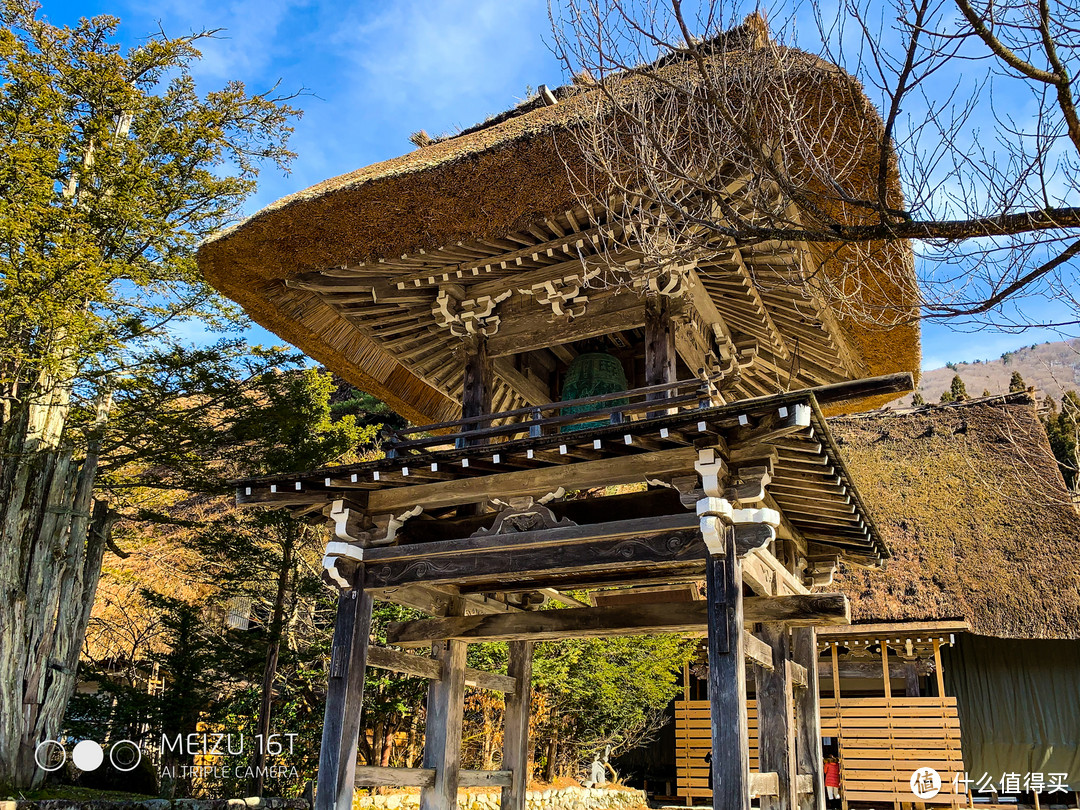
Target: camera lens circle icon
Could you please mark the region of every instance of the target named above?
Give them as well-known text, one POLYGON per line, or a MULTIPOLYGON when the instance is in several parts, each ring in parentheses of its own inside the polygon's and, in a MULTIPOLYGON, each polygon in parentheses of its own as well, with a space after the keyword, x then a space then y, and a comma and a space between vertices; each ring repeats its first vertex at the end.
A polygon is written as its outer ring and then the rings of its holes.
POLYGON ((110 762, 115 769, 122 772, 133 771, 141 763, 141 749, 134 741, 124 739, 115 743, 110 747, 109 754, 110 762))
POLYGON ((56 740, 49 739, 41 742, 36 746, 34 756, 37 766, 47 772, 53 772, 63 767, 66 762, 67 756, 66 749, 63 744, 56 740))
POLYGON ((71 755, 73 764, 82 771, 87 772, 94 771, 101 765, 104 759, 104 753, 100 744, 92 740, 82 740, 75 745, 71 755))

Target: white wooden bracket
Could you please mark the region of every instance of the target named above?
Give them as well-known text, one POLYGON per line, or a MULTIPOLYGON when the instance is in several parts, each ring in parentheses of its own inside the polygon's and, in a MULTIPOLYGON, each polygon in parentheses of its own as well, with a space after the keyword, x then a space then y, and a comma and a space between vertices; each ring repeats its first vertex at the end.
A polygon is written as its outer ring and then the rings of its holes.
POLYGON ((500 324, 500 317, 494 313, 496 306, 512 294, 512 290, 506 290, 495 296, 486 295, 471 299, 458 300, 445 288, 441 288, 438 296, 432 308, 432 314, 438 326, 449 329, 453 336, 462 337, 474 335, 491 336, 497 332, 500 324))
POLYGON ((556 279, 551 279, 517 291, 522 295, 533 295, 538 303, 550 306, 554 315, 558 317, 564 316, 572 319, 584 315, 588 302, 588 294, 582 294, 582 289, 594 278, 600 275, 600 269, 587 270, 582 274, 572 274, 556 279))
POLYGON ((423 507, 419 505, 397 516, 390 516, 385 535, 380 538, 373 538, 370 532, 361 532, 358 537, 349 534, 348 527, 350 516, 350 509, 344 506, 344 500, 335 500, 331 505, 330 517, 334 524, 334 537, 327 544, 322 561, 322 565, 328 577, 342 589, 347 591, 351 586, 336 564, 340 561, 362 562, 364 547, 387 545, 395 543, 397 533, 409 519, 422 513, 423 507))

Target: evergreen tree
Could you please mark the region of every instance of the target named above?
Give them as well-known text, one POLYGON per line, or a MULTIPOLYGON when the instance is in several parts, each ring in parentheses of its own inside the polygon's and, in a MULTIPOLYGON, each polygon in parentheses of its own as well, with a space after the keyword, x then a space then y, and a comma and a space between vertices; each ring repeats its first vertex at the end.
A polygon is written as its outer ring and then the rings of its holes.
POLYGON ((1011 376, 1008 389, 1010 393, 1017 393, 1027 391, 1027 385, 1019 371, 1014 371, 1011 376))
POLYGON ((965 384, 959 374, 955 374, 952 378, 949 391, 950 397, 947 401, 954 402, 959 402, 967 400, 969 398, 967 393, 965 384))
MULTIPOLYGON (((262 647, 263 664, 260 675, 260 702, 254 734, 265 741, 270 734, 275 679, 288 634, 286 620, 300 598, 314 599, 322 584, 307 558, 317 558, 325 539, 322 526, 312 526, 283 509, 232 510, 197 533, 191 544, 202 556, 191 576, 203 576, 223 589, 225 596, 267 603, 265 632, 255 637, 255 647, 262 647)), ((312 469, 340 459, 366 438, 371 439, 378 427, 359 428, 353 414, 331 421, 330 397, 334 387, 332 375, 307 368, 299 372, 264 372, 253 394, 259 406, 248 409, 233 427, 234 440, 248 452, 249 473, 312 469)), ((252 764, 257 775, 250 787, 250 795, 263 795, 266 748, 257 751, 252 764)))
POLYGON ((1080 484, 1080 397, 1075 390, 1069 390, 1062 397, 1060 411, 1052 410, 1046 415, 1044 422, 1051 447, 1067 486, 1074 491, 1080 484))
POLYGON ((920 407, 926 404, 925 400, 923 396, 920 392, 915 392, 912 396, 912 405, 916 407, 920 407))
POLYGON ((105 16, 82 20, 73 28, 57 28, 40 17, 34 0, 0 0, 0 174, 4 179, 0 227, 0 527, 0 664, 0 672, 19 672, 11 699, 0 701, 0 782, 31 789, 44 777, 33 760, 37 741, 55 737, 74 686, 78 657, 114 515, 108 500, 94 495, 104 447, 114 426, 109 416, 118 380, 146 371, 174 343, 169 326, 181 319, 202 319, 211 327, 223 325, 230 315, 197 274, 193 251, 199 240, 237 217, 264 159, 284 168, 292 156, 285 145, 294 111, 271 94, 249 95, 239 82, 200 97, 191 74, 203 33, 177 38, 154 35, 126 53, 114 42, 118 20, 105 16))

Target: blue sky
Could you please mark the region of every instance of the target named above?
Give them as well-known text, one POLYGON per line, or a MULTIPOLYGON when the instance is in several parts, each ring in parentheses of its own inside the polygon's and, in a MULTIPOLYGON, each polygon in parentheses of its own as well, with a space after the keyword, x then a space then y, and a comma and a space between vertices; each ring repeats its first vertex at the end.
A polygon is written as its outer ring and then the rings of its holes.
MULTIPOLYGON (((548 0, 402 0, 337 3, 324 0, 162 0, 146 3, 135 0, 100 0, 78 3, 43 0, 43 13, 55 24, 72 24, 80 17, 108 12, 122 19, 121 36, 132 43, 161 26, 171 36, 202 29, 224 28, 217 40, 203 43, 204 58, 194 72, 206 90, 238 78, 252 90, 263 90, 280 80, 283 90, 306 89, 310 94, 298 103, 305 111, 290 145, 299 154, 288 177, 272 171, 263 175, 260 190, 247 206, 249 214, 281 196, 339 174, 410 151, 409 134, 421 128, 434 135, 470 125, 515 104, 539 84, 558 85, 564 82, 563 70, 549 49, 548 0)), ((1006 350, 1062 337, 1046 329, 1017 334, 960 331, 929 323, 923 327, 924 368, 935 368, 946 362, 996 358, 1006 350)), ((267 343, 279 341, 260 330, 252 336, 267 343)))

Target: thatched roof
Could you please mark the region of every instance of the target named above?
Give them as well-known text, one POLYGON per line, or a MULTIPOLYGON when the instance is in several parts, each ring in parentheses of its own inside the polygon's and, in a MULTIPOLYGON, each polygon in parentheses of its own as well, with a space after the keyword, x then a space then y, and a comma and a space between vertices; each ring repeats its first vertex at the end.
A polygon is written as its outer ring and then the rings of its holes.
MULTIPOLYGON (((571 179, 589 176, 571 131, 596 110, 595 91, 561 88, 556 105, 526 104, 458 136, 440 140, 396 158, 335 177, 277 201, 239 225, 207 241, 199 250, 198 262, 209 283, 243 306, 253 319, 417 423, 453 418, 459 407, 453 389, 436 384, 413 364, 312 291, 286 288, 285 282, 312 271, 399 259, 463 242, 494 240, 532 228, 575 207, 579 199, 571 179)), ((854 79, 836 67, 803 52, 785 49, 783 83, 800 86, 800 97, 836 126, 839 136, 831 140, 832 147, 850 152, 849 171, 871 177, 877 160, 865 143, 866 125, 880 127, 879 115, 854 79)), ((844 319, 838 326, 854 355, 859 377, 919 368, 918 326, 913 323, 882 330, 844 319)), ((907 243, 883 247, 889 272, 875 277, 853 253, 839 248, 831 265, 861 295, 879 297, 882 304, 915 310, 913 262, 907 243)), ((890 188, 899 199, 899 183, 893 166, 890 188)), ((447 342, 448 336, 433 334, 430 340, 447 342)), ((386 281, 396 281, 388 268, 386 281)))
POLYGON ((966 619, 977 634, 1010 638, 1080 638, 1080 518, 1062 479, 1030 395, 1016 394, 955 404, 930 406, 903 413, 884 413, 830 420, 830 425, 866 505, 894 556, 883 571, 848 570, 837 577, 841 588, 851 597, 854 622, 966 619))

